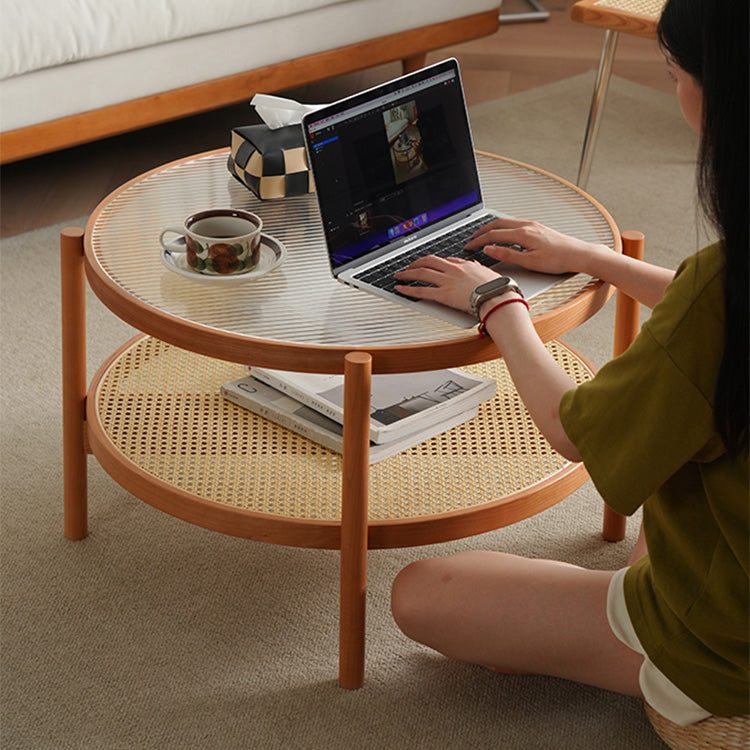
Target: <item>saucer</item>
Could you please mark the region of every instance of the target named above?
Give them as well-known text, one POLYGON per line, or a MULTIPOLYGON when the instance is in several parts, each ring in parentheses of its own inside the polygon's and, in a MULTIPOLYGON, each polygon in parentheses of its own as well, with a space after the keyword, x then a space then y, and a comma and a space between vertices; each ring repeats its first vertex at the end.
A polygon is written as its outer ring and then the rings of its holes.
POLYGON ((285 246, 277 239, 263 232, 261 236, 260 254, 259 261, 255 268, 235 274, 222 275, 206 274, 196 271, 188 264, 186 252, 177 251, 175 246, 184 245, 184 239, 171 244, 169 248, 175 248, 175 250, 162 249, 160 256, 162 264, 169 270, 193 281, 211 285, 232 285, 250 282, 265 275, 279 266, 284 261, 287 252, 285 246))

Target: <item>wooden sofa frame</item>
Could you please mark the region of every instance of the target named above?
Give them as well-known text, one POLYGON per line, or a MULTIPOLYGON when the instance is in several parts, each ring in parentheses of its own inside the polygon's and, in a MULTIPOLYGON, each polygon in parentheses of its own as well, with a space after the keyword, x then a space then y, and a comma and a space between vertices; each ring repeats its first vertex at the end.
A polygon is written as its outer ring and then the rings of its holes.
POLYGON ((0 134, 0 163, 12 162, 237 103, 246 100, 259 90, 269 94, 401 59, 406 73, 424 66, 427 52, 494 33, 499 25, 497 9, 448 21, 401 32, 209 81, 5 132, 0 134))

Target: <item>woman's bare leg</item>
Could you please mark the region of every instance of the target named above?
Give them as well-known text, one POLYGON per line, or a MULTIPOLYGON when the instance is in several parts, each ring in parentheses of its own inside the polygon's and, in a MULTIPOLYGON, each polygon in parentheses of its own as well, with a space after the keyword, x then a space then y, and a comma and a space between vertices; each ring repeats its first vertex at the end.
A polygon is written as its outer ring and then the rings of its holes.
POLYGON ((560 562, 523 558, 499 552, 474 551, 413 563, 400 572, 393 584, 392 609, 395 620, 406 635, 452 658, 514 672, 524 672, 557 676, 631 695, 640 695, 638 672, 643 658, 621 643, 611 631, 606 614, 607 588, 613 572, 588 570, 560 562))

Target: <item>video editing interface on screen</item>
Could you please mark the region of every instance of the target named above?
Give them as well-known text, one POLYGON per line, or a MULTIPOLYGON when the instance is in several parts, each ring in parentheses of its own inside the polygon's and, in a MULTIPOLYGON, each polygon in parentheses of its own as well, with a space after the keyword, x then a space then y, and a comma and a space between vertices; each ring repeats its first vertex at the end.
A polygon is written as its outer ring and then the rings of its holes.
POLYGON ((315 174, 325 176, 315 182, 325 230, 334 268, 384 244, 390 240, 414 232, 478 202, 479 189, 473 164, 472 147, 460 83, 455 71, 449 70, 411 84, 378 99, 357 105, 357 97, 344 104, 345 110, 307 124, 311 156, 315 164, 315 174))

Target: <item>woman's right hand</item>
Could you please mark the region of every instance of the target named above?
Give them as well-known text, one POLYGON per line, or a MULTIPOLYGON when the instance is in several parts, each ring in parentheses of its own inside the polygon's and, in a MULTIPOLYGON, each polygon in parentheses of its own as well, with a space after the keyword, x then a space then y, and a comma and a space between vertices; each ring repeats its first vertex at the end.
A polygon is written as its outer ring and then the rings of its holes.
POLYGON ((583 272, 592 274, 592 262, 598 254, 609 249, 603 245, 595 245, 561 233, 537 222, 507 218, 498 218, 476 231, 471 241, 465 247, 472 249, 484 246, 485 253, 496 260, 509 262, 533 271, 552 274, 559 274, 571 272, 583 272), (513 248, 506 245, 517 245, 524 249, 513 248))

